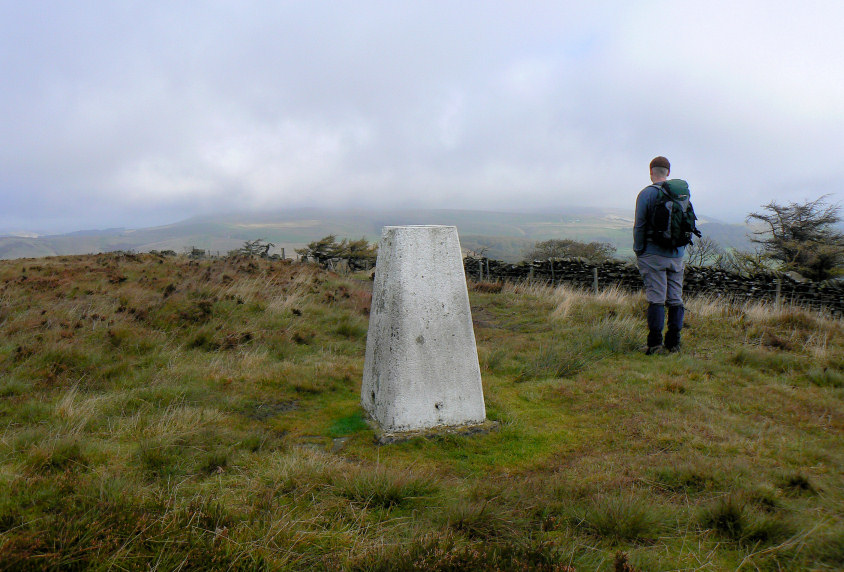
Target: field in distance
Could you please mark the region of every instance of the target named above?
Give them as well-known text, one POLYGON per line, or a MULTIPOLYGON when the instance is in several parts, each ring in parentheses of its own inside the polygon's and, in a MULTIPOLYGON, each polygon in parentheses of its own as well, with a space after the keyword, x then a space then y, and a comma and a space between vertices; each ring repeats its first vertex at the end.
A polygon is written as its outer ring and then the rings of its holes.
POLYGON ((596 295, 566 288, 469 283, 488 416, 499 428, 473 437, 447 433, 379 447, 360 409, 359 396, 371 295, 369 276, 332 274, 307 264, 251 259, 189 260, 183 257, 102 254, 0 262, 0 569, 463 570, 841 569, 844 565, 844 324, 800 308, 725 304, 707 299, 689 299, 683 353, 666 356, 643 355, 645 299, 610 289, 596 295))
MULTIPOLYGON (((423 224, 453 225, 457 227, 464 250, 479 251, 494 259, 518 262, 537 241, 567 238, 585 242, 607 242, 615 245, 621 258, 632 254, 632 213, 616 209, 580 209, 557 213, 510 213, 479 211, 435 210, 356 211, 351 210, 302 209, 261 215, 239 214, 191 219, 166 226, 128 230, 121 229, 81 232, 50 236, 0 236, 0 259, 6 259, 106 252, 118 250, 141 252, 171 250, 181 253, 192 247, 223 254, 240 247, 248 240, 263 239, 276 245, 270 253, 280 253, 283 247, 288 258, 295 258, 294 249, 329 235, 353 239, 364 237, 373 242, 379 239, 382 227, 392 225, 423 224)), ((726 248, 748 249, 747 226, 737 224, 725 224, 703 218, 699 223, 704 234, 726 248)))

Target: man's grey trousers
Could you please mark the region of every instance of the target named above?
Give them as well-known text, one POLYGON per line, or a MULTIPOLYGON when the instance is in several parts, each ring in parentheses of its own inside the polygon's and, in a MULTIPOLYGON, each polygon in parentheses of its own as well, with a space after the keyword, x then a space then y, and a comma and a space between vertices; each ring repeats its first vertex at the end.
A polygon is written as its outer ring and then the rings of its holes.
POLYGON ((664 304, 670 306, 683 306, 682 294, 684 269, 684 257, 671 258, 658 255, 645 253, 637 257, 637 265, 644 282, 646 299, 651 304, 664 304))

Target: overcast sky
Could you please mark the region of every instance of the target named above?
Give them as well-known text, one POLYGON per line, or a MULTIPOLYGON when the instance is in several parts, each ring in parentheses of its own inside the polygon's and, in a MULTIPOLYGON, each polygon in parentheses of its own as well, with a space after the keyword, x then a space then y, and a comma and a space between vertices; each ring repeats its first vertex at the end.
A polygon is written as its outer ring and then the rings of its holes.
POLYGON ((833 203, 844 197, 844 4, 841 0, 763 1, 431 1, 173 1, 77 1, 0 0, 0 227, 55 231, 165 224, 195 215, 248 207, 262 210, 303 206, 423 207, 560 212, 571 206, 608 206, 632 209, 636 193, 648 183, 648 161, 660 153, 672 161, 672 176, 688 179, 698 213, 736 222, 769 201, 800 201, 833 192, 833 203))

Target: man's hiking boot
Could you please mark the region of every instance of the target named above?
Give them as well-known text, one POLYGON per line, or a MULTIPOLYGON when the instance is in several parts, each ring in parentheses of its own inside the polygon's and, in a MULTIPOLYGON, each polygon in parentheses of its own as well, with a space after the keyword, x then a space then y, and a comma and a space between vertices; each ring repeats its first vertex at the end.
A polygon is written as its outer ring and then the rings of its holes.
POLYGON ((646 355, 666 355, 670 351, 664 347, 666 346, 660 345, 656 345, 658 346, 653 346, 649 347, 645 350, 646 355))
POLYGON ((673 346, 664 348, 670 353, 678 353, 682 350, 680 344, 678 344, 673 346))

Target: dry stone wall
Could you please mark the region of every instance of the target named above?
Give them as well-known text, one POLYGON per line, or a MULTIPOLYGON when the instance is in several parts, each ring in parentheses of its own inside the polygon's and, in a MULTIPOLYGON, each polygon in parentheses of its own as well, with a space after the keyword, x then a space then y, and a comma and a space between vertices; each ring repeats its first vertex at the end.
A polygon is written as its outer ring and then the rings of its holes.
MULTIPOLYGON (((707 294, 741 302, 745 300, 776 302, 778 294, 781 301, 827 311, 838 317, 844 316, 844 284, 840 281, 829 281, 818 283, 797 281, 790 277, 767 274, 746 277, 712 268, 687 267, 684 280, 684 291, 691 294, 707 294)), ((565 259, 550 261, 538 261, 513 264, 482 258, 466 258, 463 263, 467 278, 479 281, 533 281, 549 284, 560 284, 564 283, 586 288, 594 288, 596 276, 599 289, 615 285, 631 291, 641 290, 642 282, 638 270, 634 265, 621 261, 610 261, 594 263, 581 259, 565 259)))

